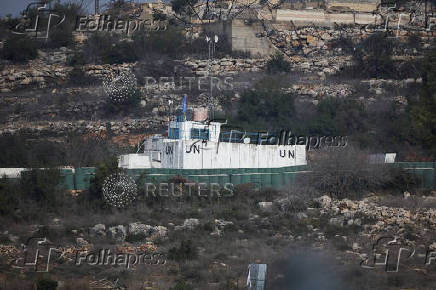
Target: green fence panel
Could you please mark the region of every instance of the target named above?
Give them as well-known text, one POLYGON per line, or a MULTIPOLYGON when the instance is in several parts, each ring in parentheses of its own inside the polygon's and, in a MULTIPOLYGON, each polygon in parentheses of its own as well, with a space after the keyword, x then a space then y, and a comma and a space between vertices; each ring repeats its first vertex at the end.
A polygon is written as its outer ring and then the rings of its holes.
POLYGON ((196 175, 190 175, 185 178, 188 179, 189 182, 198 183, 199 181, 199 177, 196 175))
POLYGON ((227 183, 230 183, 230 178, 228 174, 224 174, 220 175, 218 179, 218 183, 222 186, 223 186, 227 183))
POLYGON ((62 187, 65 189, 69 190, 73 190, 75 189, 74 178, 74 174, 73 169, 69 169, 63 168, 61 170, 60 168, 60 173, 62 180, 62 187))
POLYGON ((428 169, 423 172, 423 186, 426 188, 434 188, 435 186, 435 169, 428 169))
POLYGON ((271 187, 272 183, 271 178, 271 173, 266 173, 268 174, 263 174, 261 175, 262 179, 262 187, 271 187))
POLYGON ((216 175, 209 175, 209 179, 210 183, 220 183, 220 176, 216 175))
POLYGON ((76 190, 85 190, 89 188, 91 179, 94 175, 95 171, 95 167, 84 167, 82 168, 76 168, 75 171, 74 182, 75 180, 75 186, 76 190))
POLYGON ((234 186, 238 185, 242 183, 241 179, 241 175, 237 174, 233 174, 229 176, 229 182, 233 184, 234 186))
POLYGON ((261 187, 262 185, 262 178, 260 174, 251 174, 250 177, 250 182, 254 184, 256 188, 261 187))
POLYGON ((282 186, 283 185, 283 181, 282 176, 280 173, 272 173, 271 176, 271 185, 274 187, 282 186))
POLYGON ((241 175, 241 184, 243 184, 250 183, 251 181, 251 175, 249 174, 245 174, 241 175))

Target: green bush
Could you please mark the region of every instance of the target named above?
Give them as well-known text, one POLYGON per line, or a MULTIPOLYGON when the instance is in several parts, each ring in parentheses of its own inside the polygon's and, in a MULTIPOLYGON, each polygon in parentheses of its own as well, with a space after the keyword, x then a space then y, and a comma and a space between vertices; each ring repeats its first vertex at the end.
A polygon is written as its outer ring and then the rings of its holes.
POLYGON ((433 157, 436 157, 436 146, 433 145, 436 143, 436 49, 434 48, 424 57, 422 70, 423 82, 419 96, 416 100, 412 100, 410 107, 410 117, 414 131, 414 134, 423 146, 425 148, 431 153, 433 157))
POLYGON ((168 259, 178 261, 182 261, 195 259, 198 255, 197 250, 190 240, 182 240, 179 247, 171 247, 168 253, 168 259))
POLYGON ((39 278, 37 282, 37 290, 56 290, 58 286, 58 282, 47 278, 39 278))
POLYGON ((146 31, 148 32, 140 31, 133 35, 133 46, 134 52, 138 59, 144 58, 152 54, 163 54, 168 55, 172 57, 181 57, 185 54, 187 44, 182 32, 175 28, 170 27, 164 31, 146 31))
POLYGON ((62 179, 61 178, 60 171, 57 169, 31 169, 31 170, 22 172, 20 181, 21 185, 21 191, 25 197, 29 198, 35 201, 42 206, 52 209, 56 208, 57 201, 59 197, 60 190, 59 186, 62 179))
MULTIPOLYGON (((74 44, 73 35, 73 30, 76 23, 75 22, 79 15, 84 15, 85 12, 80 4, 71 1, 67 3, 62 3, 59 1, 54 1, 52 9, 59 15, 66 15, 64 22, 59 25, 52 27, 50 30, 48 41, 44 46, 51 48, 65 47, 70 46, 74 44)), ((55 21, 57 20, 55 17, 55 21)))
POLYGON ((95 84, 96 80, 96 79, 86 74, 82 69, 78 67, 74 67, 68 74, 68 78, 70 83, 74 85, 81 86, 83 86, 95 84))
POLYGON ((39 56, 37 50, 38 46, 35 40, 31 38, 20 35, 11 35, 5 42, 4 47, 1 52, 3 58, 9 60, 13 62, 25 62, 29 60, 35 59, 39 56))
POLYGON ((118 167, 118 162, 117 158, 113 156, 104 161, 105 162, 100 162, 96 168, 94 177, 90 181, 90 186, 88 192, 87 198, 92 201, 101 202, 103 201, 102 187, 105 180, 109 175, 119 172, 120 170, 118 167))
POLYGON ((178 281, 176 285, 175 286, 170 288, 170 290, 194 290, 193 286, 192 286, 189 284, 182 281, 178 281))
POLYGON ((18 205, 18 199, 19 191, 16 185, 9 179, 4 176, 5 177, 1 177, 0 182, 0 215, 3 216, 10 216, 18 205))
POLYGON ((239 101, 238 108, 238 114, 235 120, 237 125, 249 129, 272 129, 278 131, 283 128, 289 127, 291 123, 295 118, 295 96, 291 93, 283 93, 279 87, 271 86, 269 88, 267 83, 269 79, 267 79, 262 82, 265 86, 256 90, 251 90, 243 92, 239 101))
POLYGON ((267 62, 266 67, 266 69, 268 73, 269 73, 290 72, 291 68, 290 63, 284 59, 283 55, 280 53, 278 53, 271 57, 271 59, 267 62))
POLYGON ((136 54, 132 45, 130 42, 122 41, 121 42, 113 44, 104 50, 103 55, 103 59, 104 63, 115 64, 134 62, 138 60, 137 54, 136 54))
POLYGON ((354 71, 359 75, 363 77, 378 78, 391 78, 395 76, 394 65, 392 58, 393 50, 395 44, 393 40, 388 39, 384 33, 374 33, 358 44, 353 55, 354 65, 354 71))
POLYGON ((83 52, 84 51, 76 51, 74 54, 67 59, 67 64, 71 66, 83 65, 87 63, 87 60, 83 52))
POLYGON ((330 43, 330 47, 333 48, 341 48, 343 52, 352 54, 354 50, 354 45, 352 39, 350 38, 341 36, 341 37, 338 38, 331 41, 330 43))

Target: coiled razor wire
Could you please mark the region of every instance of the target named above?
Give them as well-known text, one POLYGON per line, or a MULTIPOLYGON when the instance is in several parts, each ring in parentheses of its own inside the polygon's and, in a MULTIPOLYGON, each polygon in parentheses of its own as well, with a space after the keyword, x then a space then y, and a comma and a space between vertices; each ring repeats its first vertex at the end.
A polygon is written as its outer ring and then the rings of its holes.
POLYGON ((135 200, 137 196, 137 186, 135 180, 131 177, 121 173, 116 173, 107 177, 103 183, 102 189, 105 202, 112 206, 119 208, 124 208, 131 204, 135 200))
POLYGON ((137 84, 137 80, 134 74, 129 70, 123 70, 117 74, 118 73, 111 72, 103 81, 103 88, 105 92, 112 101, 116 103, 124 103, 128 101, 130 95, 136 88, 137 84))

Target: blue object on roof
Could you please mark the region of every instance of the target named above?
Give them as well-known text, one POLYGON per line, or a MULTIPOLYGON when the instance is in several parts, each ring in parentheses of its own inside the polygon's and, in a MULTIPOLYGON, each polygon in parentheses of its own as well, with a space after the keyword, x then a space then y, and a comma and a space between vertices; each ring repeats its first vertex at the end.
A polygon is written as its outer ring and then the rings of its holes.
POLYGON ((186 95, 184 95, 182 106, 182 109, 183 113, 186 113, 186 95))
POLYGON ((259 290, 264 290, 265 288, 267 265, 265 264, 249 264, 248 268, 248 272, 247 283, 248 289, 259 290))

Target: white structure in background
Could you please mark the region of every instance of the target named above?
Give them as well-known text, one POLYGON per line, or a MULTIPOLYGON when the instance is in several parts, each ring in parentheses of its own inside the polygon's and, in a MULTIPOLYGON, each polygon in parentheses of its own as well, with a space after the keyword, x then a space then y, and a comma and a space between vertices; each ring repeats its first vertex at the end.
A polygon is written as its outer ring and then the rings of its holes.
POLYGON ((267 269, 267 264, 249 264, 248 269, 247 284, 245 285, 249 288, 247 289, 258 290, 264 290, 265 288, 266 277, 267 269))
POLYGON ((179 116, 178 120, 169 122, 168 129, 168 138, 158 135, 154 135, 143 143, 144 147, 144 153, 123 155, 119 157, 119 168, 153 168, 186 169, 251 168, 276 168, 302 165, 306 165, 306 145, 266 145, 265 137, 254 144, 250 144, 250 138, 233 140, 231 133, 228 139, 221 138, 221 123, 200 121, 195 117, 204 115, 194 113, 194 121, 187 121, 183 116, 179 116))
POLYGON ((395 163, 396 153, 382 153, 380 154, 370 154, 369 157, 369 163, 374 164, 391 163, 395 163))

